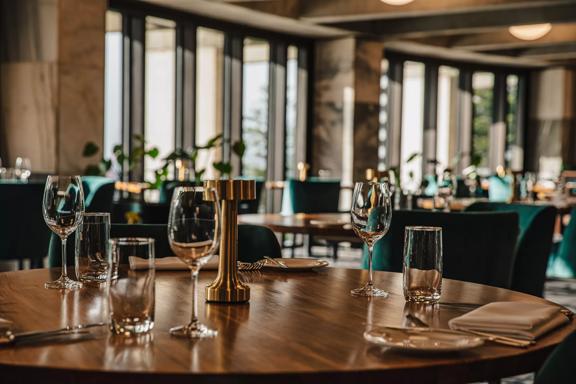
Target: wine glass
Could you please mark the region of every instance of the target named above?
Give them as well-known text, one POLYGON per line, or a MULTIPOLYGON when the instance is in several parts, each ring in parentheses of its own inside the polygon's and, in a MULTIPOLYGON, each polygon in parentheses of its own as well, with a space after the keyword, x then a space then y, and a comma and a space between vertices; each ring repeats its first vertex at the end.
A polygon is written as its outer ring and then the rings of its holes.
POLYGON ((84 199, 82 185, 80 176, 48 176, 45 187, 43 198, 43 216, 47 225, 54 233, 60 237, 62 244, 62 259, 61 276, 57 280, 45 283, 45 288, 56 289, 76 289, 82 286, 80 282, 70 279, 67 275, 66 241, 69 235, 75 231, 82 221, 82 215, 84 211, 84 199))
POLYGON ((191 270, 192 278, 192 313, 190 323, 170 329, 170 333, 175 336, 193 339, 217 336, 217 332, 200 323, 197 316, 197 285, 199 270, 215 252, 219 245, 220 229, 220 210, 217 193, 213 188, 207 189, 197 186, 189 187, 176 187, 171 204, 168 223, 168 236, 171 249, 191 270))
POLYGON ((352 290, 351 294, 355 296, 381 296, 385 297, 389 294, 381 289, 374 287, 373 282, 372 260, 374 244, 387 233, 390 225, 392 215, 390 191, 386 182, 356 182, 354 190, 351 211, 351 218, 353 230, 366 244, 368 248, 368 259, 369 279, 365 286, 352 290))
POLYGON ((29 159, 30 158, 22 157, 17 157, 15 164, 15 173, 18 178, 22 181, 27 181, 31 174, 31 163, 29 159))

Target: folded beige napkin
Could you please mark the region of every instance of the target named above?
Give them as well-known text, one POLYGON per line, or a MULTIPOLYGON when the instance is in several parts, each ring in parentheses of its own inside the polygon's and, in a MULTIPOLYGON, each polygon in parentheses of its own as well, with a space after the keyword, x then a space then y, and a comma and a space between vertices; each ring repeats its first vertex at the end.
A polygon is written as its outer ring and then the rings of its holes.
MULTIPOLYGON (((157 258, 154 261, 156 271, 157 270, 188 270, 188 266, 181 260, 178 257, 172 256, 169 257, 157 258)), ((129 259, 130 269, 135 270, 144 269, 148 268, 148 260, 134 256, 130 256, 129 259)), ((218 267, 218 257, 212 257, 206 264, 202 266, 202 270, 216 270, 218 267)))
POLYGON ((539 337, 557 327, 570 321, 567 316, 561 312, 562 307, 540 303, 526 302, 494 302, 478 308, 464 315, 454 318, 449 321, 449 327, 454 330, 486 332, 498 335, 507 336, 528 340, 534 340, 539 337))

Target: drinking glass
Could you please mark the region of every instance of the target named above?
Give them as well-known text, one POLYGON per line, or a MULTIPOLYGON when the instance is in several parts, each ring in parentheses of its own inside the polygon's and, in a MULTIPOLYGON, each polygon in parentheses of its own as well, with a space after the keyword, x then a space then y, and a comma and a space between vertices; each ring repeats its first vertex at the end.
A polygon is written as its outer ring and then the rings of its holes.
POLYGON ((22 181, 27 181, 31 174, 31 163, 29 159, 24 157, 17 157, 15 164, 15 173, 16 177, 20 179, 22 181))
POLYGON ((175 327, 170 329, 170 333, 175 336, 193 339, 217 336, 217 332, 200 323, 197 316, 197 285, 199 270, 215 252, 219 245, 220 229, 220 210, 217 193, 213 188, 207 189, 199 187, 179 187, 175 189, 171 203, 168 224, 168 236, 171 249, 191 270, 192 280, 192 309, 191 320, 189 324, 175 327))
POLYGON ((353 230, 366 244, 368 248, 368 261, 369 279, 365 286, 352 290, 351 294, 357 296, 381 296, 385 297, 389 294, 381 289, 374 287, 373 282, 372 259, 374 244, 384 236, 388 231, 392 219, 391 198, 387 182, 356 182, 354 190, 351 211, 351 218, 353 230))
POLYGON ((110 213, 84 213, 82 223, 78 228, 76 234, 75 249, 76 259, 75 257, 76 274, 79 280, 84 283, 104 283, 107 279, 108 273, 110 273, 112 264, 109 258, 108 246, 110 230, 110 213))
POLYGON ((148 238, 116 238, 109 241, 110 260, 118 265, 117 279, 112 279, 112 273, 108 273, 110 328, 111 332, 118 335, 133 336, 148 333, 154 327, 155 293, 154 239, 148 238))
POLYGON ((438 227, 431 227, 416 226, 405 228, 405 238, 403 260, 403 290, 406 301, 418 302, 435 303, 439 301, 441 293, 442 273, 442 228, 438 227))
POLYGON ((43 201, 43 216, 47 225, 54 233, 60 237, 62 244, 62 261, 61 274, 60 278, 54 281, 45 283, 45 287, 51 289, 77 289, 81 287, 81 283, 77 281, 70 279, 67 274, 67 268, 66 241, 68 237, 82 223, 82 215, 84 211, 84 199, 82 185, 80 176, 48 176, 44 190, 43 201))

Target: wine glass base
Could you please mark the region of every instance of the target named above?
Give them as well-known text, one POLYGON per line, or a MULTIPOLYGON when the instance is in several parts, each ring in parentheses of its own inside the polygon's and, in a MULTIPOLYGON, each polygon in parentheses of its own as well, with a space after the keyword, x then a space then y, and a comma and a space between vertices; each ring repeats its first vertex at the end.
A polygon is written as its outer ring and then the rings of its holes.
POLYGON ((59 279, 50 282, 46 282, 44 286, 47 289, 61 289, 74 290, 79 289, 82 287, 82 283, 71 279, 70 278, 61 276, 59 279))
POLYGON ((175 337, 192 339, 209 338, 215 337, 218 335, 218 331, 207 328, 204 324, 199 324, 194 328, 190 327, 189 325, 185 325, 174 327, 170 329, 170 334, 175 337))
POLYGON ((360 288, 354 289, 350 292, 352 296, 373 297, 384 297, 384 298, 388 297, 388 292, 385 291, 381 289, 377 288, 372 285, 364 285, 366 286, 360 288))

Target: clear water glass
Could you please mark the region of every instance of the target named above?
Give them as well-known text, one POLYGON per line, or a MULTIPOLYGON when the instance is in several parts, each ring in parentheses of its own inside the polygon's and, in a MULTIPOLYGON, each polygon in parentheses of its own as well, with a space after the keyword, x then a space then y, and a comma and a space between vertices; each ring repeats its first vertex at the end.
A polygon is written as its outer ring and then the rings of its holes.
POLYGON ((392 218, 391 195, 387 183, 383 182, 356 182, 354 190, 351 211, 351 220, 353 229, 358 236, 364 241, 368 248, 368 267, 369 275, 368 282, 362 287, 352 290, 351 294, 357 296, 378 296, 385 297, 389 294, 381 289, 375 287, 373 283, 372 258, 375 243, 383 237, 388 232, 392 218))
POLYGON ((405 228, 405 234, 403 258, 403 288, 405 299, 411 302, 437 303, 441 297, 442 274, 442 228, 437 227, 414 226, 405 228))
POLYGON ((112 264, 110 260, 110 254, 108 250, 110 231, 110 213, 83 213, 82 224, 77 228, 75 243, 75 252, 76 256, 75 260, 76 274, 79 280, 84 283, 105 283, 110 272, 112 264))
POLYGON ((117 238, 109 240, 110 259, 118 266, 116 279, 112 279, 112 273, 108 274, 109 293, 108 297, 110 322, 110 328, 113 334, 131 336, 147 333, 153 329, 154 325, 155 299, 155 286, 154 239, 148 238, 117 238))
POLYGON ((84 197, 81 180, 80 176, 48 176, 46 182, 43 197, 43 216, 46 224, 54 233, 60 237, 62 244, 62 259, 61 276, 57 280, 45 283, 45 288, 52 289, 77 289, 81 287, 81 283, 68 277, 67 270, 67 263, 66 242, 69 235, 74 232, 81 223, 84 211, 84 197))
POLYGON ((216 190, 197 186, 198 187, 179 187, 175 189, 171 203, 168 224, 168 236, 171 249, 190 269, 192 280, 192 307, 190 323, 174 327, 169 331, 173 336, 194 339, 217 336, 217 331, 210 329, 199 321, 197 314, 197 287, 198 275, 201 268, 214 254, 218 248, 220 236, 220 209, 218 196, 216 190))

